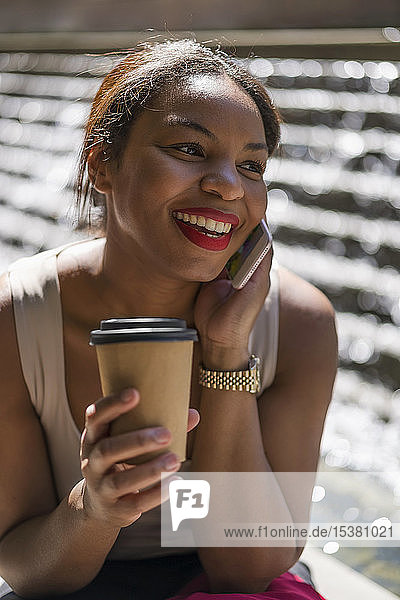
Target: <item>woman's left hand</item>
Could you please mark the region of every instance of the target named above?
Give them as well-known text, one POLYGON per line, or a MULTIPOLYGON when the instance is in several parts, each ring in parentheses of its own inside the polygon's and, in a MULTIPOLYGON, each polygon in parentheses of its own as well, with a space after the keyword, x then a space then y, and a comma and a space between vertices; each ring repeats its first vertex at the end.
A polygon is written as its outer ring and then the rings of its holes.
POLYGON ((269 277, 273 252, 271 250, 261 263, 245 286, 240 290, 235 290, 228 279, 224 278, 224 270, 215 280, 202 285, 196 300, 194 312, 195 325, 199 333, 203 354, 209 351, 219 353, 225 351, 247 354, 248 339, 252 328, 268 293, 270 285, 269 277))

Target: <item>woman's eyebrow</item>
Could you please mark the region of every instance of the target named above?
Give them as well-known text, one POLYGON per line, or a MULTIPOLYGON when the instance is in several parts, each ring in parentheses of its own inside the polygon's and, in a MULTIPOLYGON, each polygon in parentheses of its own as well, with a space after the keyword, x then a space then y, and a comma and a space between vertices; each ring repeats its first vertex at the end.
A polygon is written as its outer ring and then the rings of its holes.
MULTIPOLYGON (((217 138, 214 133, 213 133, 205 127, 196 122, 190 120, 185 117, 180 116, 175 114, 171 114, 166 117, 165 122, 168 126, 177 127, 185 127, 193 129, 202 133, 214 141, 217 141, 217 138)), ((244 150, 251 150, 255 151, 264 150, 268 152, 268 147, 265 143, 261 142, 257 143, 249 143, 244 146, 244 150)))
POLYGON ((215 141, 217 140, 216 136, 210 131, 206 128, 198 123, 190 120, 184 117, 172 114, 173 115, 168 115, 165 121, 168 126, 178 126, 191 128, 202 133, 211 139, 215 141))
POLYGON ((268 146, 264 143, 260 143, 248 143, 244 148, 244 150, 256 150, 254 151, 262 150, 266 150, 268 153, 268 146))

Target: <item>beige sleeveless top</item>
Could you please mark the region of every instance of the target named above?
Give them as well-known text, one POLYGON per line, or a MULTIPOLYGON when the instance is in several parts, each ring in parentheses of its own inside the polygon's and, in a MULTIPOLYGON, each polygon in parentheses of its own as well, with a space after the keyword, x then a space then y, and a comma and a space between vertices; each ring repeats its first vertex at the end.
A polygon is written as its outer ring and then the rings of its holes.
MULTIPOLYGON (((66 496, 77 482, 82 478, 79 459, 80 433, 71 415, 66 391, 63 334, 63 320, 56 260, 59 253, 66 247, 79 243, 90 243, 90 239, 65 245, 27 258, 19 259, 10 266, 8 271, 13 303, 18 344, 23 373, 32 403, 44 430, 57 493, 59 500, 66 496)), ((275 375, 278 346, 279 320, 279 282, 277 265, 274 261, 271 273, 271 288, 264 305, 258 316, 250 337, 249 351, 261 358, 262 391, 271 385, 275 375)), ((108 557, 124 560, 190 552, 191 548, 160 548, 160 506, 145 513, 131 527, 123 528, 108 557)), ((181 467, 185 470, 190 468, 189 460, 181 467)))

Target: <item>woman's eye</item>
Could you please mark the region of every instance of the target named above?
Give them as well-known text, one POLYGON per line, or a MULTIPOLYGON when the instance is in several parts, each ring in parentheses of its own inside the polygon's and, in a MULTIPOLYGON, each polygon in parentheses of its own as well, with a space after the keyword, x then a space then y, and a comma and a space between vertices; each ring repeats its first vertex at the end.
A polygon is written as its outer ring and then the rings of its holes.
POLYGON ((265 168, 265 164, 261 162, 255 161, 249 161, 249 162, 241 164, 240 166, 245 169, 251 172, 257 173, 262 175, 264 172, 265 168))
POLYGON ((201 146, 200 145, 191 143, 192 144, 180 144, 172 146, 172 148, 177 150, 187 155, 192 156, 204 156, 204 152, 201 146))

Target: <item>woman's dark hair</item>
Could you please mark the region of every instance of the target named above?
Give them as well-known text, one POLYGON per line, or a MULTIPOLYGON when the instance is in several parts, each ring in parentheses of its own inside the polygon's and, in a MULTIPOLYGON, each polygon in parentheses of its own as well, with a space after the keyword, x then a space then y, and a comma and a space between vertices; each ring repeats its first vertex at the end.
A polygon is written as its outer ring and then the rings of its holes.
POLYGON ((235 60, 219 50, 212 50, 192 40, 187 39, 160 43, 147 43, 128 53, 109 73, 103 81, 94 99, 89 117, 85 129, 85 134, 79 158, 79 171, 75 186, 76 208, 78 227, 91 225, 91 207, 101 205, 104 209, 101 224, 104 228, 106 218, 104 196, 96 191, 87 173, 87 163, 90 150, 97 145, 102 152, 105 160, 112 160, 117 167, 124 150, 130 128, 142 111, 152 103, 163 90, 171 85, 181 84, 184 80, 199 74, 204 75, 228 76, 253 99, 259 110, 263 121, 269 156, 273 153, 279 141, 280 131, 280 117, 263 85, 235 60))

